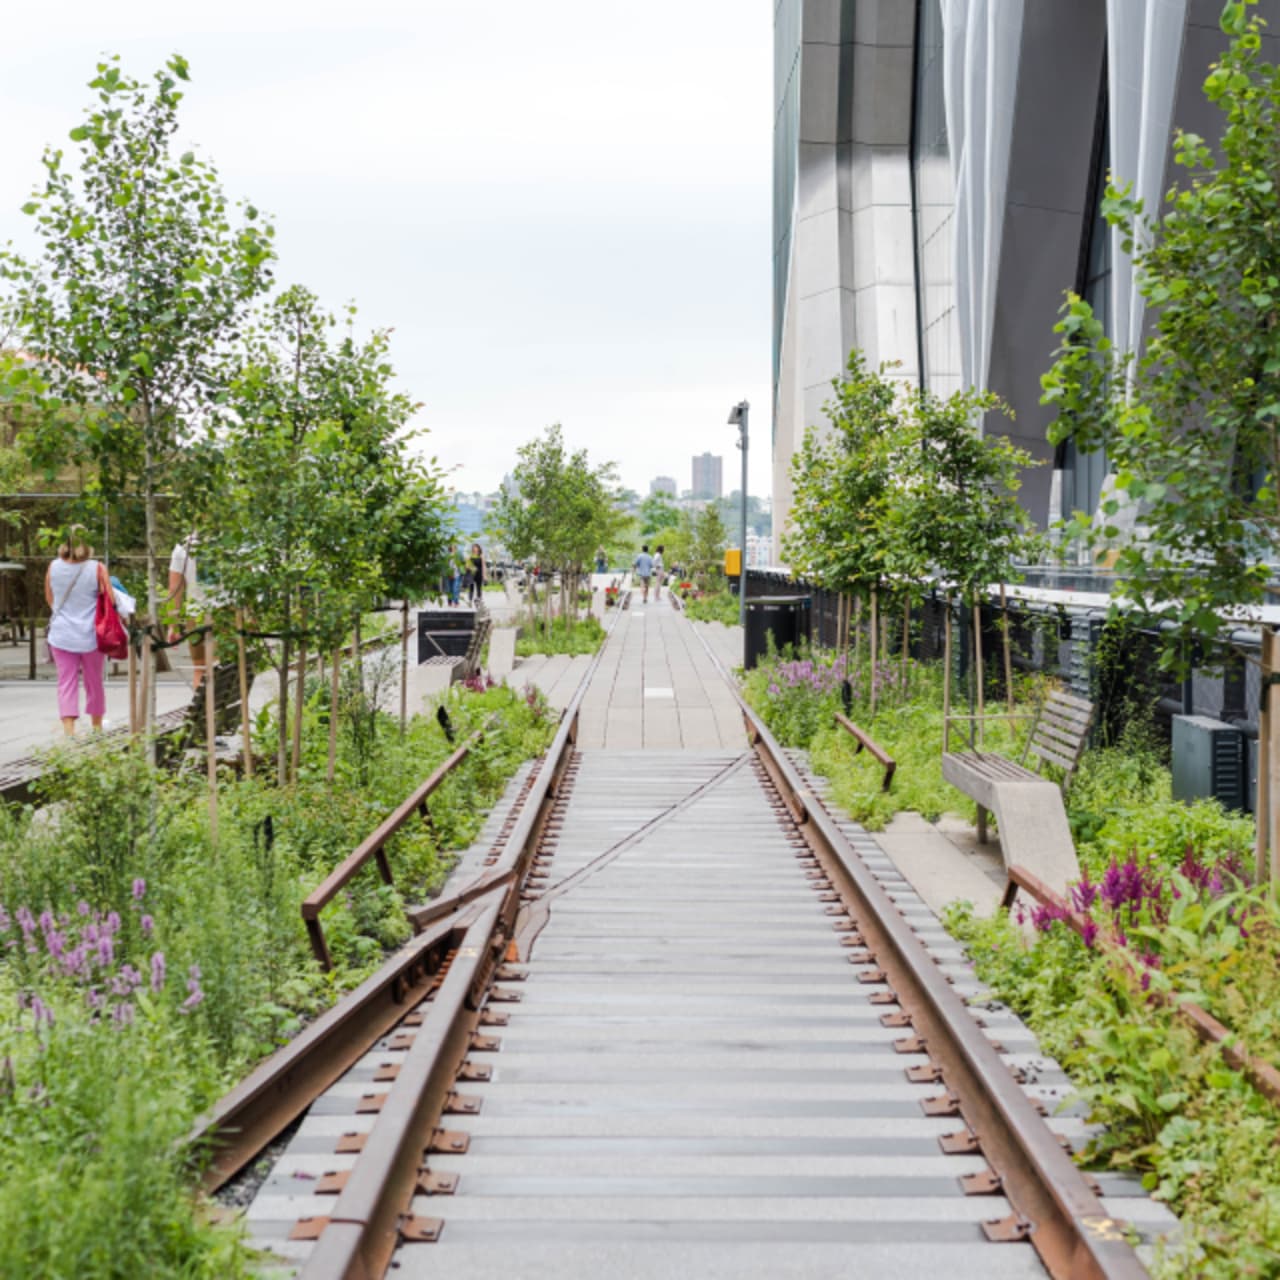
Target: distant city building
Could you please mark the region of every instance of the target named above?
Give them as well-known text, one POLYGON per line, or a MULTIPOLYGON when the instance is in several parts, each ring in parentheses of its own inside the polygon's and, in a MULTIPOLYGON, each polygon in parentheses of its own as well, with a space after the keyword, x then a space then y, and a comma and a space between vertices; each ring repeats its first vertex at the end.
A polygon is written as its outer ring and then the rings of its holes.
POLYGON ((723 491, 723 457, 706 453, 692 458, 692 497, 699 499, 720 499, 723 491))
POLYGON ((677 494, 677 482, 673 477, 665 476, 657 476, 651 481, 649 489, 650 495, 665 494, 674 498, 677 494))

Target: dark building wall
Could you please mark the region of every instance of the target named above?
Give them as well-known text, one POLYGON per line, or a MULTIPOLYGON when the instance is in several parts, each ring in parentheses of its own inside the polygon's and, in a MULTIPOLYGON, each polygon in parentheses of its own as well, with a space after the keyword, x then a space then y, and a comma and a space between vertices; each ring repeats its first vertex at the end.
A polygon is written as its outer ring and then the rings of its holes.
POLYGON ((1040 376, 1049 366, 1058 340, 1053 331, 1066 291, 1075 287, 1081 242, 1091 210, 1086 207, 1098 104, 1105 64, 1106 20, 1104 0, 1031 0, 1025 10, 988 385, 1013 408, 1015 420, 991 414, 986 429, 1009 437, 1043 463, 1025 473, 1021 501, 1042 527, 1047 522, 1053 455, 1046 433, 1053 414, 1040 405, 1040 376))

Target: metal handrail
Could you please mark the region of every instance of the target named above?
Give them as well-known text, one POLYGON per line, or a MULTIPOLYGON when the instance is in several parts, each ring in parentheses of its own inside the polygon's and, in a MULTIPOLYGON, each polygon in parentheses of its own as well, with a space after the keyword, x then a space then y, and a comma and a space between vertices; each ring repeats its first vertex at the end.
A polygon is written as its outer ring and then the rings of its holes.
POLYGON ((375 859, 384 884, 395 883, 384 846, 417 812, 427 824, 431 821, 427 800, 482 739, 494 721, 492 717, 448 757, 303 900, 300 908, 317 961, 326 971, 333 966, 319 917, 323 909, 365 865, 371 858, 375 859))

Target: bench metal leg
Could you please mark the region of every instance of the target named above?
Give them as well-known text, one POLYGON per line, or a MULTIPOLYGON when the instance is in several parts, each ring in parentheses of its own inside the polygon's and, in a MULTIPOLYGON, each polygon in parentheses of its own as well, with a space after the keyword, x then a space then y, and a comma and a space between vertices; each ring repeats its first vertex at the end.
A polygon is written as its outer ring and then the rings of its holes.
POLYGON ((986 808, 979 804, 977 807, 977 825, 978 839, 979 843, 984 844, 988 842, 988 814, 986 808))

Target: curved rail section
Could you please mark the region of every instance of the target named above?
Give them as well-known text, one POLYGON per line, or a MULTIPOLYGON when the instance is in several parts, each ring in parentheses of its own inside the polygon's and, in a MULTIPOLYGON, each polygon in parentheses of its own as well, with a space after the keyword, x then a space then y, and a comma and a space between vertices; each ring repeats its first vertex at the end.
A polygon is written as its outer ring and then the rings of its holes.
MULTIPOLYGON (((515 926, 523 885, 573 754, 582 699, 602 655, 597 652, 565 714, 494 865, 471 883, 411 914, 419 935, 397 951, 379 970, 258 1067, 213 1107, 188 1137, 209 1159, 202 1184, 207 1193, 221 1187, 297 1118, 374 1044, 434 995, 432 1010, 446 1008, 457 983, 451 982, 455 965, 470 968, 473 925, 491 915, 494 900, 498 902, 493 946, 482 977, 487 982, 515 926)), ((376 1237, 385 1225, 380 1218, 367 1224, 376 1237)))

